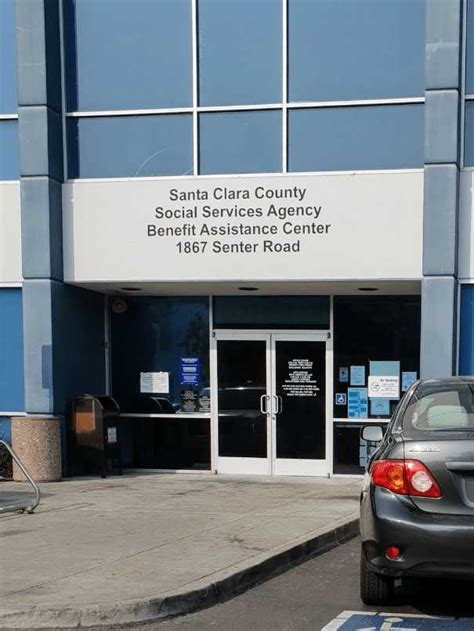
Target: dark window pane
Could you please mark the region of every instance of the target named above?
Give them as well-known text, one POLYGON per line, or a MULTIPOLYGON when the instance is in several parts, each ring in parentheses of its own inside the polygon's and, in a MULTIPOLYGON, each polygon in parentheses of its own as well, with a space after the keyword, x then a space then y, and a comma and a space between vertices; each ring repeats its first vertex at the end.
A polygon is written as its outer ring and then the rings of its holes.
POLYGON ((325 459, 325 401, 326 381, 325 362, 326 342, 302 341, 276 341, 276 391, 279 401, 278 412, 276 416, 276 458, 309 459, 325 459))
POLYGON ((250 297, 238 296, 214 296, 213 301, 213 324, 215 328, 243 328, 247 329, 272 328, 288 329, 293 328, 304 328, 329 329, 329 298, 325 296, 254 296, 250 297))
MULTIPOLYGON (((356 423, 334 423, 334 474, 345 474, 360 475, 364 473, 368 460, 377 447, 377 443, 369 443, 361 438, 361 431, 365 425, 356 423)), ((386 427, 386 424, 382 424, 381 427, 386 427)))
POLYGON ((171 175, 184 175, 192 173, 192 117, 188 115, 160 115, 156 116, 126 116, 91 118, 76 118, 68 120, 68 161, 69 178, 100 178, 160 176, 171 175))
POLYGON ((68 110, 83 110, 136 109, 187 106, 192 105, 192 49, 191 26, 191 0, 67 0, 65 4, 65 21, 67 96, 68 110))
POLYGON ((199 148, 200 174, 248 173, 268 173, 281 171, 282 150, 281 145, 281 111, 277 110, 269 111, 256 111, 217 113, 209 113, 201 114, 199 118, 199 125, 200 143, 199 148))
POLYGON ((168 399, 173 409, 180 409, 182 401, 181 357, 198 357, 200 364, 200 383, 196 386, 197 394, 209 396, 209 303, 207 298, 196 297, 188 298, 127 298, 127 310, 121 314, 112 312, 111 319, 112 345, 112 391, 123 412, 160 412, 159 406, 150 401, 150 395, 140 393, 140 373, 165 371, 169 373, 170 394, 152 395, 156 398, 168 399))
POLYGON ((0 123, 0 180, 15 180, 19 179, 19 158, 18 135, 18 124, 16 120, 2 120, 0 123))
POLYGON ((267 458, 267 448, 266 415, 261 414, 260 403, 261 396, 266 394, 266 341, 233 340, 217 342, 218 373, 219 455, 223 457, 242 457, 267 458))
POLYGON ((16 73, 16 28, 14 0, 0 0, 0 113, 17 113, 16 73))
POLYGON ((289 101, 321 101, 423 96, 424 91, 425 35, 425 0, 289 0, 289 101))
POLYGON ((179 415, 172 419, 164 418, 145 418, 121 419, 121 454, 123 466, 127 467, 161 469, 186 469, 209 470, 211 465, 210 448, 210 419, 186 418, 179 415))
POLYGON ((199 97, 200 105, 231 105, 281 102, 282 66, 282 21, 280 0, 199 0, 199 97))
POLYGON ((315 171, 361 170, 415 168, 422 167, 424 160, 424 114, 423 105, 388 105, 382 106, 343 107, 293 110, 289 111, 289 171, 309 172, 315 171))
MULTIPOLYGON (((400 372, 415 372, 419 375, 420 331, 421 310, 419 296, 390 296, 358 297, 343 296, 334 298, 334 389, 335 397, 340 394, 347 396, 343 405, 334 405, 334 418, 349 418, 347 400, 348 388, 357 384, 351 383, 350 366, 363 366, 365 370, 364 383, 359 385, 366 388, 371 362, 400 362, 400 372), (340 369, 347 369, 348 374, 343 378, 340 369)), ((388 414, 373 414, 371 400, 368 405, 368 417, 387 421, 389 416, 395 409, 399 400, 390 400, 388 414)))

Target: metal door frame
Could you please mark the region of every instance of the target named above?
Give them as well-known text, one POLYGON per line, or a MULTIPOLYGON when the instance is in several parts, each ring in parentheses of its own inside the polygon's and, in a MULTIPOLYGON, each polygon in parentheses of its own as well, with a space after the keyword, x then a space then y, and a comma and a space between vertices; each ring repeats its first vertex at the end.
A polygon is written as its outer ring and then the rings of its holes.
POLYGON ((212 412, 211 427, 211 467, 218 473, 278 475, 321 476, 329 476, 332 469, 332 428, 333 370, 332 342, 329 330, 295 330, 267 329, 259 330, 237 329, 228 330, 220 329, 212 331, 210 348, 211 370, 211 408, 212 412), (325 343, 326 398, 325 409, 325 460, 276 459, 276 432, 275 397, 271 396, 276 386, 275 355, 276 341, 316 341, 325 343), (218 390, 217 367, 217 342, 223 340, 253 340, 266 341, 266 373, 268 402, 267 427, 267 459, 256 458, 218 457, 218 390))

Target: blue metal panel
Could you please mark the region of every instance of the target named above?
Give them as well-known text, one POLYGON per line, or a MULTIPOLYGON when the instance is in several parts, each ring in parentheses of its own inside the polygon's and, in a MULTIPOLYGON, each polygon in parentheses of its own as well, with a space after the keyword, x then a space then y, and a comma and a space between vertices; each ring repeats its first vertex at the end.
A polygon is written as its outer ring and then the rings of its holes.
POLYGON ((464 142, 465 142, 464 165, 470 167, 474 166, 474 102, 467 101, 465 107, 465 137, 464 142))
POLYGON ((282 4, 279 0, 199 0, 198 9, 199 39, 199 105, 210 105, 272 103, 282 102, 282 4))
POLYGON ((422 96, 424 91, 425 39, 425 0, 289 0, 289 91, 290 101, 317 101, 422 96))
POLYGON ((459 363, 459 374, 464 375, 474 375, 474 285, 462 285, 461 290, 460 325, 459 363))
POLYGON ((191 26, 191 0, 66 0, 65 6, 66 71, 67 75, 67 104, 69 110, 143 109, 148 108, 190 106, 192 102, 192 49, 191 26))
POLYGON ((441 378, 450 376, 454 373, 456 348, 455 342, 456 338, 456 292, 457 282, 452 276, 443 277, 427 277, 422 280, 422 315, 421 338, 421 352, 420 373, 422 378, 441 378))
POLYGON ((456 165, 451 164, 447 165, 425 165, 424 174, 424 207, 423 262, 423 275, 454 275, 456 271, 456 240, 457 218, 458 182, 459 173, 456 165))
POLYGON ((24 407, 23 351, 22 297, 21 289, 0 289, 0 411, 22 411, 24 407))
POLYGON ((19 153, 18 130, 18 124, 16 120, 2 120, 0 123, 0 180, 15 180, 19 179, 19 153))
POLYGON ((59 114, 47 106, 29 107, 21 106, 19 110, 19 120, 20 124, 19 131, 21 172, 21 176, 34 176, 49 175, 59 181, 62 180, 63 163, 62 156, 62 122, 59 114))
POLYGON ((437 90, 435 91, 426 91, 425 98, 425 163, 429 164, 438 163, 456 163, 458 159, 458 139, 459 135, 458 114, 459 94, 458 90, 437 90))
POLYGON ((0 113, 17 113, 16 69, 16 39, 15 34, 16 30, 14 0, 1 0, 0 5, 0 108, 0 113))
POLYGON ((466 94, 474 94, 474 0, 468 0, 467 11, 467 30, 466 73, 466 94))
POLYGON ((278 172, 282 170, 281 159, 282 152, 281 143, 281 110, 271 110, 269 111, 255 111, 201 114, 199 118, 200 138, 199 151, 200 174, 239 173, 263 173, 278 172))
POLYGON ((299 172, 405 168, 423 167, 423 105, 396 105, 394 106, 372 106, 291 110, 289 114, 289 139, 288 143, 289 171, 299 172))
POLYGON ((425 87, 429 90, 448 88, 457 88, 459 84, 459 58, 461 43, 461 28, 462 0, 427 0, 426 41, 425 87))
POLYGON ((63 275, 62 258, 62 229, 61 184, 47 177, 23 178, 21 188, 22 236, 22 269, 24 278, 49 278, 62 279, 63 275))
POLYGON ((104 118, 88 118, 72 119, 68 121, 68 140, 69 178, 138 177, 149 176, 184 175, 192 173, 192 116, 186 114, 185 115, 131 116, 104 118))

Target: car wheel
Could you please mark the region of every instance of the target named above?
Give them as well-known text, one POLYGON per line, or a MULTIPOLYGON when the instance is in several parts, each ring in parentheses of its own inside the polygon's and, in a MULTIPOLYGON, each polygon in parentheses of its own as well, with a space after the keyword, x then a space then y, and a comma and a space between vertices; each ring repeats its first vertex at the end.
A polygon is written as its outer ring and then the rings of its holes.
POLYGON ((394 579, 389 577, 378 574, 369 570, 361 552, 360 575, 360 596, 362 601, 368 605, 376 605, 380 606, 390 604, 393 597, 394 587, 394 579))

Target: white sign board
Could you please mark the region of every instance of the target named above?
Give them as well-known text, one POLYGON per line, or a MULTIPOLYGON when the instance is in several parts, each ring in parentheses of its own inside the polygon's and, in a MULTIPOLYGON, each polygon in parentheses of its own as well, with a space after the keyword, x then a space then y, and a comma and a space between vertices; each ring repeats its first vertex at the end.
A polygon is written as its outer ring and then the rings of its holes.
POLYGON ((176 281, 375 279, 421 279, 422 272, 423 171, 391 172, 262 176, 98 181, 75 181, 63 186, 65 280, 73 282, 176 281))
POLYGON ((22 283, 21 226, 20 193, 20 183, 16 182, 0 182, 0 283, 22 283))
POLYGON ((169 372, 140 372, 140 393, 169 393, 169 372))
POLYGON ((115 427, 108 427, 107 430, 107 441, 110 445, 111 444, 117 443, 117 428, 115 427))
POLYGON ((368 376, 368 394, 369 398, 386 398, 394 400, 398 400, 400 397, 399 384, 399 376, 368 376))

